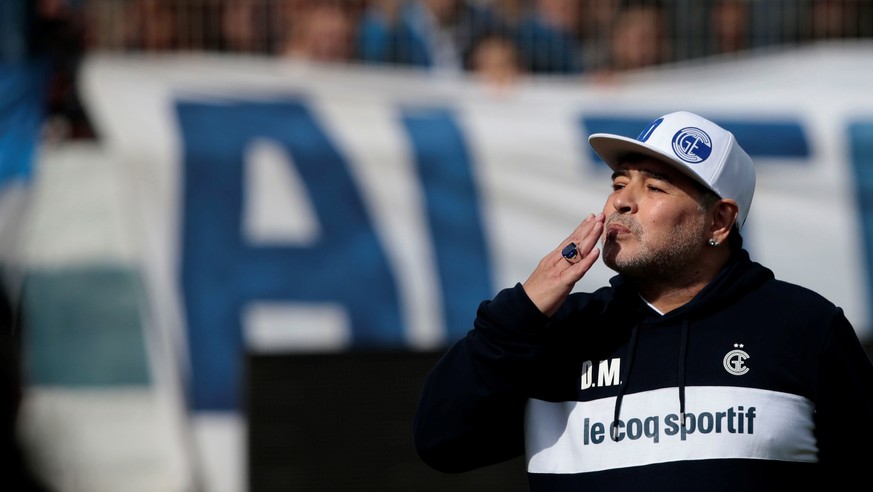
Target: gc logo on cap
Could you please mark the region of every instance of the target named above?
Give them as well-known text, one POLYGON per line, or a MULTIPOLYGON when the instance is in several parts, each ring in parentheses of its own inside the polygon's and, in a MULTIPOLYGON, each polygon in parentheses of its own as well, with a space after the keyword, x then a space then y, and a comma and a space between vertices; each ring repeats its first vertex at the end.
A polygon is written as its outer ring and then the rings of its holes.
POLYGON ((709 136, 701 129, 692 127, 688 127, 681 130, 674 135, 672 142, 672 146, 674 151, 679 158, 690 163, 698 163, 706 160, 710 155, 712 151, 712 142, 709 136))

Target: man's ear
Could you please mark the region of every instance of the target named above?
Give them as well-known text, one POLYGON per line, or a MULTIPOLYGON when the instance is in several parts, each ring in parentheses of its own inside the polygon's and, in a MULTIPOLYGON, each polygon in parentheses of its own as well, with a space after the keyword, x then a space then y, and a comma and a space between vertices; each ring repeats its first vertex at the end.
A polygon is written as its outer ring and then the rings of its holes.
POLYGON ((733 199, 722 199, 715 203, 711 212, 712 221, 711 230, 712 238, 721 243, 726 242, 730 232, 738 218, 739 207, 733 199))

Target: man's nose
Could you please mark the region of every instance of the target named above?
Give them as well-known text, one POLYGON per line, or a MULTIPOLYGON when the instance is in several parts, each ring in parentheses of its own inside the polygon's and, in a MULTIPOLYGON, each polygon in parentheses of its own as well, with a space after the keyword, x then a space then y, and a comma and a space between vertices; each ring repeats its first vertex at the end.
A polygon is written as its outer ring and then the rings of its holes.
POLYGON ((613 197, 613 208, 617 211, 623 213, 632 213, 636 211, 637 204, 636 193, 637 192, 629 185, 620 189, 613 197))

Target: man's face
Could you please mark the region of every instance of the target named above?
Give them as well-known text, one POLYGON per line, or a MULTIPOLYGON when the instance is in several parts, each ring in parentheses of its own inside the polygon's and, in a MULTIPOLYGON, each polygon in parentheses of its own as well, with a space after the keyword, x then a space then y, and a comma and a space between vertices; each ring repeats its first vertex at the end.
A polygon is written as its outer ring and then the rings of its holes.
POLYGON ((690 178, 657 160, 646 158, 636 162, 623 164, 613 173, 613 190, 607 199, 603 210, 606 218, 602 240, 604 263, 613 270, 639 280, 668 281, 690 272, 698 260, 708 237, 709 219, 699 200, 699 192, 690 178))

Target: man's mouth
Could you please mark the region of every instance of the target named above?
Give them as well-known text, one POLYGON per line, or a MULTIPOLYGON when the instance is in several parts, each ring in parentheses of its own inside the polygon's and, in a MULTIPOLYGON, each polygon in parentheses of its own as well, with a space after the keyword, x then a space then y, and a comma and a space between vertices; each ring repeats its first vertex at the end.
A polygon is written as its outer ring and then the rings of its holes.
POLYGON ((607 236, 615 236, 623 234, 631 234, 631 229, 621 224, 615 223, 610 223, 607 228, 607 236))

